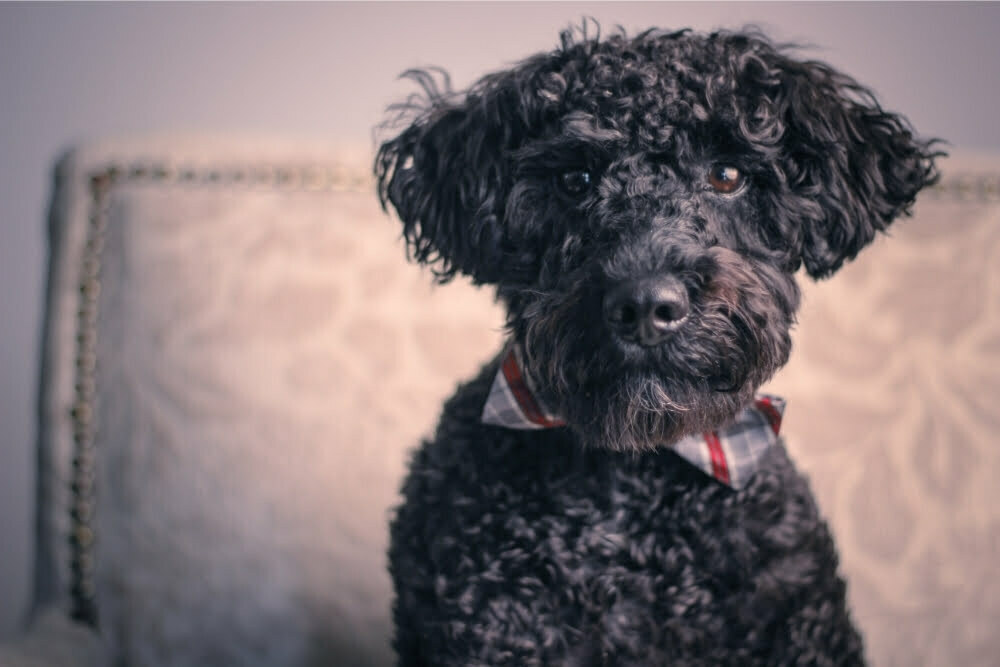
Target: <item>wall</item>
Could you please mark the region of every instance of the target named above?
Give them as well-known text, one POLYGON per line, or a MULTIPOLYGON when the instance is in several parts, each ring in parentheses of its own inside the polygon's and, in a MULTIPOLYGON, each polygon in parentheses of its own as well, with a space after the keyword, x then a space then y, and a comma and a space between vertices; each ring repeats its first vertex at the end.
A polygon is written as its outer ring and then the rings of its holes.
POLYGON ((0 4, 0 545, 0 638, 13 633, 26 606, 31 565, 34 405, 46 253, 44 222, 50 165, 63 148, 96 138, 168 131, 186 131, 308 136, 366 146, 385 106, 411 91, 395 77, 410 66, 438 64, 449 68, 457 85, 537 50, 553 48, 558 30, 588 14, 605 25, 713 28, 755 23, 779 39, 814 44, 814 55, 850 72, 875 89, 887 108, 904 111, 923 134, 947 138, 959 149, 1000 150, 1000 125, 994 119, 1000 96, 1000 42, 1000 4, 653 3, 283 4, 0 4))

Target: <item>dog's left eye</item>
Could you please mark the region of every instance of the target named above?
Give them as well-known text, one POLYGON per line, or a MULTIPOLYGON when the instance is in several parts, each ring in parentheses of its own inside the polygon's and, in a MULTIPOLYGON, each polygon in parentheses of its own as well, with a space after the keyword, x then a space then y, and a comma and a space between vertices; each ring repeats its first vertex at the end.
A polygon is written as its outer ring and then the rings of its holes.
POLYGON ((730 194, 735 192, 744 184, 744 177, 740 170, 730 165, 722 164, 713 166, 708 172, 708 182, 715 191, 724 194, 730 194))
POLYGON ((557 178, 557 182, 560 189, 567 194, 574 196, 579 196, 587 192, 593 186, 593 178, 591 172, 584 170, 569 170, 560 173, 557 178))

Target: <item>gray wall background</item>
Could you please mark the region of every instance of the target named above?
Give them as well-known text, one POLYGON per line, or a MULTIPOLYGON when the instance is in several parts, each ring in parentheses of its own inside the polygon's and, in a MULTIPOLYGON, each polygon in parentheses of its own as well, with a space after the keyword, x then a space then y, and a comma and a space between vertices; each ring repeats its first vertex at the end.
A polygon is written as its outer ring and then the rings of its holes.
POLYGON ((386 105, 402 98, 412 89, 395 77, 408 66, 437 64, 449 68, 457 86, 533 52, 555 47, 559 30, 587 15, 597 18, 606 29, 618 23, 631 30, 653 26, 709 29, 755 23, 779 39, 816 45, 811 54, 847 71, 875 89, 887 108, 905 112, 921 134, 947 138, 956 150, 1000 151, 1000 39, 1000 3, 564 3, 242 4, 0 4, 0 639, 17 631, 27 605, 32 558, 32 500, 34 489, 34 409, 46 257, 45 218, 51 164, 62 150, 81 141, 165 131, 184 131, 301 136, 365 146, 386 105))

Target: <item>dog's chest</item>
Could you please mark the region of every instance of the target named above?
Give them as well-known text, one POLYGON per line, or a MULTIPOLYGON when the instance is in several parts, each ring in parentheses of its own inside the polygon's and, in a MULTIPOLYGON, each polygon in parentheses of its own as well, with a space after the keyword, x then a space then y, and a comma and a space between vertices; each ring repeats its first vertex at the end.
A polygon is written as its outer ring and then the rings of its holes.
POLYGON ((500 637, 526 638, 552 656, 578 655, 567 663, 551 659, 538 664, 599 664, 605 650, 618 657, 617 665, 633 664, 621 656, 643 656, 636 664, 667 664, 680 656, 707 655, 729 642, 763 651, 773 642, 787 606, 811 589, 818 572, 833 572, 833 553, 806 487, 778 445, 750 484, 738 492, 723 486, 669 450, 637 457, 578 447, 567 430, 515 431, 482 425, 477 421, 480 402, 461 395, 449 407, 436 438, 416 453, 404 491, 406 499, 394 522, 390 559, 403 607, 429 599, 434 613, 419 622, 435 628, 437 614, 450 619, 448 643, 500 637))
MULTIPOLYGON (((732 501, 733 494, 669 451, 637 457, 581 450, 562 440, 535 437, 506 451, 502 457, 480 463, 485 498, 470 499, 471 506, 490 509, 471 521, 482 525, 477 533, 491 544, 485 545, 496 573, 538 589, 538 595, 558 594, 579 609, 602 610, 601 616, 613 616, 622 611, 616 604, 641 606, 681 615, 704 594, 704 581, 731 582, 738 574, 731 558, 723 555, 726 542, 742 531, 731 526, 740 524, 739 511, 732 501), (541 452, 537 447, 551 447, 551 451, 541 452)), ((628 623, 649 622, 648 613, 628 615, 628 623)))
POLYGON ((747 527, 733 493, 670 452, 636 458, 578 449, 564 439, 537 434, 481 443, 488 448, 477 456, 455 454, 450 471, 434 466, 440 490, 422 498, 437 505, 424 514, 431 561, 448 564, 449 577, 437 579, 436 595, 448 605, 455 604, 475 620, 500 616, 507 631, 526 634, 558 632, 557 641, 579 646, 587 655, 580 664, 602 664, 588 647, 621 646, 628 642, 643 641, 645 654, 672 632, 685 633, 684 642, 709 642, 721 608, 738 608, 751 590, 747 527))

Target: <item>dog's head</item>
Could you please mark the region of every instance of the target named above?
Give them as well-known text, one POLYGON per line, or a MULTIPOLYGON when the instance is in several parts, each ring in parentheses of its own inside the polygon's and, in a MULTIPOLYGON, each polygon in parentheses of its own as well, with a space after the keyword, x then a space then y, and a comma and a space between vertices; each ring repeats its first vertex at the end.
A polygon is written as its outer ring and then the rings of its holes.
POLYGON ((543 399, 590 443, 620 449, 643 449, 715 426, 733 416, 787 359, 799 294, 793 274, 802 266, 813 279, 831 275, 911 206, 918 191, 936 178, 932 142, 917 140, 903 117, 884 111, 867 89, 823 63, 798 61, 759 34, 648 31, 631 38, 620 32, 600 41, 566 31, 560 48, 485 77, 461 95, 439 89, 429 72, 412 73, 426 94, 406 107, 415 112, 399 135, 381 145, 375 167, 381 201, 397 209, 413 257, 433 266, 442 281, 461 271, 477 283, 495 284, 508 310, 508 325, 543 399))

